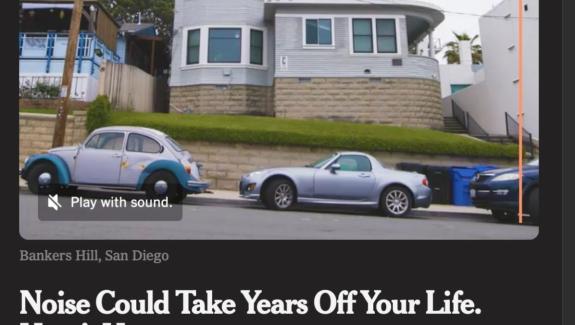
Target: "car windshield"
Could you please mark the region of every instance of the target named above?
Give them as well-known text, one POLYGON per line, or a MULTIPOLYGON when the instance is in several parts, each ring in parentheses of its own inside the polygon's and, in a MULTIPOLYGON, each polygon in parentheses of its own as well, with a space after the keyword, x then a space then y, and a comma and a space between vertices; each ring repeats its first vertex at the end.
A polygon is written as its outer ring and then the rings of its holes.
POLYGON ((535 160, 529 163, 528 166, 534 166, 539 167, 539 160, 537 160, 539 159, 535 160))
POLYGON ((316 168, 316 169, 320 168, 324 165, 330 160, 334 158, 336 155, 337 154, 333 154, 328 157, 321 159, 311 164, 306 165, 305 167, 312 168, 316 168))
POLYGON ((176 141, 169 137, 166 137, 166 141, 169 143, 172 148, 178 152, 183 152, 184 150, 176 141))

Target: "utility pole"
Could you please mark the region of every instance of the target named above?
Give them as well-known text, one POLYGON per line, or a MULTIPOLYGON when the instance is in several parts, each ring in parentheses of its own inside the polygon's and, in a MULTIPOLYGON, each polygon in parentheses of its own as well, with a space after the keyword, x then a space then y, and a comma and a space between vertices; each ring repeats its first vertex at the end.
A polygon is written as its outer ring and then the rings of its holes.
POLYGON ((74 6, 70 26, 68 42, 60 95, 61 99, 56 119, 52 147, 59 147, 64 145, 67 118, 69 109, 69 101, 71 93, 73 74, 76 58, 77 47, 83 9, 83 0, 74 0, 74 6))

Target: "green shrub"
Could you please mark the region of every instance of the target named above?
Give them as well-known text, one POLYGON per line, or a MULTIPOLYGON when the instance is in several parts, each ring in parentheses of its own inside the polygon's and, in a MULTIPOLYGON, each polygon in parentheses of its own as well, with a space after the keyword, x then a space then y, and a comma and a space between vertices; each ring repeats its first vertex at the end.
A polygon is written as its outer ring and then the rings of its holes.
POLYGON ((42 82, 38 82, 32 86, 30 82, 27 82, 22 85, 20 85, 19 94, 21 98, 34 99, 50 99, 59 98, 60 90, 59 86, 47 83, 42 82))
POLYGON ((111 120, 112 110, 112 106, 109 101, 107 96, 98 96, 90 105, 87 113, 86 128, 89 132, 91 132, 98 128, 105 126, 109 124, 111 120))
POLYGON ((295 120, 265 117, 241 116, 191 115, 170 114, 114 112, 109 125, 124 125, 150 127, 164 132, 179 140, 275 145, 316 147, 317 148, 332 148, 338 150, 383 151, 422 154, 439 154, 469 157, 513 158, 517 156, 517 146, 497 144, 434 130, 377 125, 316 120, 295 120))

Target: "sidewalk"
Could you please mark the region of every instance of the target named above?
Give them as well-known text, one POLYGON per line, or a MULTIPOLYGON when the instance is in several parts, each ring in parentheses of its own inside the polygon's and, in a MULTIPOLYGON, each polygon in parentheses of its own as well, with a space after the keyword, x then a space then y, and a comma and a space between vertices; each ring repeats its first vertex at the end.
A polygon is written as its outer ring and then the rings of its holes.
MULTIPOLYGON (((199 198, 206 200, 225 201, 229 202, 244 203, 254 202, 240 197, 238 192, 234 191, 218 190, 209 190, 209 192, 193 196, 199 198)), ((474 207, 461 206, 445 205, 432 205, 428 208, 424 209, 415 209, 429 212, 448 213, 471 214, 483 214, 490 215, 490 211, 482 209, 478 209, 474 207)), ((20 179, 20 190, 27 190, 27 186, 24 180, 20 179)))

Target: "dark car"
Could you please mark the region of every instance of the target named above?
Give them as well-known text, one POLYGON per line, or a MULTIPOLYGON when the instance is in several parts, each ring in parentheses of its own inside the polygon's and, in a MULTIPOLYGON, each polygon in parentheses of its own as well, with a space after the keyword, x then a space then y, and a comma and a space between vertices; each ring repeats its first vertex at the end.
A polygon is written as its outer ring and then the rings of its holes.
MULTIPOLYGON (((470 185, 470 192, 473 204, 476 207, 491 210, 494 217, 501 221, 509 221, 514 220, 518 212, 518 203, 519 181, 518 168, 510 168, 485 171, 476 175, 470 185)), ((530 218, 533 223, 538 223, 539 213, 539 161, 537 160, 524 166, 523 171, 523 201, 524 213, 529 214, 530 218)))

